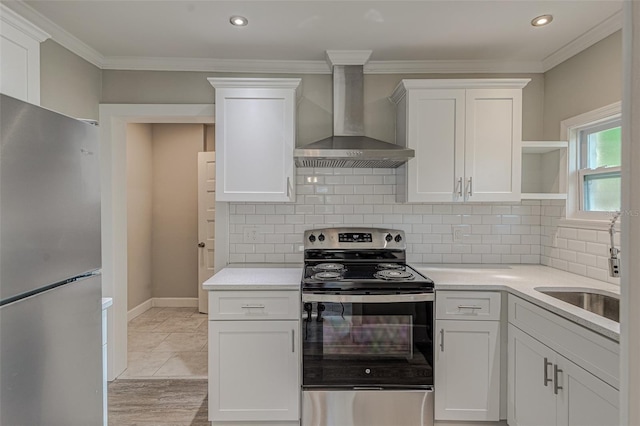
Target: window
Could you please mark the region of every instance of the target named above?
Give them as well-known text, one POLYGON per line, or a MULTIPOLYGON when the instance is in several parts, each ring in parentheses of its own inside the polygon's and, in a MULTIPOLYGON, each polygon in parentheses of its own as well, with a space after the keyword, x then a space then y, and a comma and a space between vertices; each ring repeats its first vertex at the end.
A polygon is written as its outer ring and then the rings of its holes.
POLYGON ((621 134, 620 119, 582 128, 578 131, 580 164, 578 173, 579 179, 578 185, 579 189, 580 209, 585 212, 607 212, 620 210, 621 202, 621 176, 620 172, 621 158, 621 134))
POLYGON ((569 140, 568 163, 568 189, 566 209, 566 218, 572 223, 566 223, 565 226, 575 226, 580 222, 580 226, 585 228, 602 229, 611 219, 611 212, 621 210, 621 103, 619 102, 561 121, 561 134, 569 140))

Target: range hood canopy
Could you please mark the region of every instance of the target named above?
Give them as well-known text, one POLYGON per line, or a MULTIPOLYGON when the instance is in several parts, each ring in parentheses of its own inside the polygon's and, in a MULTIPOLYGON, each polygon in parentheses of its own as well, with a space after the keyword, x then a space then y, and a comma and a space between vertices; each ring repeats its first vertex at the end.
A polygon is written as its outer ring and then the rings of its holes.
POLYGON ((396 168, 415 156, 414 150, 364 136, 364 125, 363 66, 367 62, 372 51, 327 51, 328 61, 333 70, 333 136, 307 145, 294 150, 295 164, 300 167, 332 167, 355 168, 396 168))

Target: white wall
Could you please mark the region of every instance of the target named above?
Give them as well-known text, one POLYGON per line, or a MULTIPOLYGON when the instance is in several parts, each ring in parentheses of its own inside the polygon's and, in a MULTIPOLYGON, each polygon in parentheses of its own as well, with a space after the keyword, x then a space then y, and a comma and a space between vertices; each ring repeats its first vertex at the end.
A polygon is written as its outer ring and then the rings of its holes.
POLYGON ((152 156, 153 149, 151 124, 127 124, 127 253, 128 257, 127 270, 127 309, 130 310, 151 298, 153 293, 151 276, 152 260, 151 252, 152 222, 152 193, 153 179, 152 156))

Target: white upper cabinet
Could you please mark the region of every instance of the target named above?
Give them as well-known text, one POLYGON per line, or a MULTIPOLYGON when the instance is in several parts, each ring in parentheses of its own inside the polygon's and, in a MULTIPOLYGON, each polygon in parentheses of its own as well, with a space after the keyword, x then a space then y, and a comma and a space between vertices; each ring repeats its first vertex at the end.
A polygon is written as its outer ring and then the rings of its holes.
POLYGON ((397 197, 399 202, 462 202, 466 201, 489 202, 519 201, 521 192, 521 138, 522 116, 522 88, 531 80, 527 79, 423 79, 417 80, 402 80, 393 93, 392 99, 397 105, 397 117, 396 132, 397 143, 415 149, 416 157, 398 169, 398 182, 397 197))
POLYGON ((49 35, 20 16, 4 5, 0 4, 0 92, 18 99, 38 105, 40 104, 40 43, 50 37, 49 35))
POLYGON ((261 78, 208 78, 216 90, 215 100, 216 120, 216 201, 251 202, 291 202, 295 200, 295 168, 293 156, 295 137, 296 90, 301 79, 261 78))

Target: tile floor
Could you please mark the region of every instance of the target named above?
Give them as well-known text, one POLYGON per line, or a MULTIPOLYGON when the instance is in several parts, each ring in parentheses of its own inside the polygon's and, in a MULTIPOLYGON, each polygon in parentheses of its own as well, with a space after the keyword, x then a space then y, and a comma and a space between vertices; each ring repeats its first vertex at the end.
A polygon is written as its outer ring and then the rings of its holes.
POLYGON ((122 379, 165 379, 169 378, 180 379, 207 379, 207 315, 199 313, 196 308, 170 308, 152 308, 132 320, 128 324, 128 368, 117 378, 122 379))

